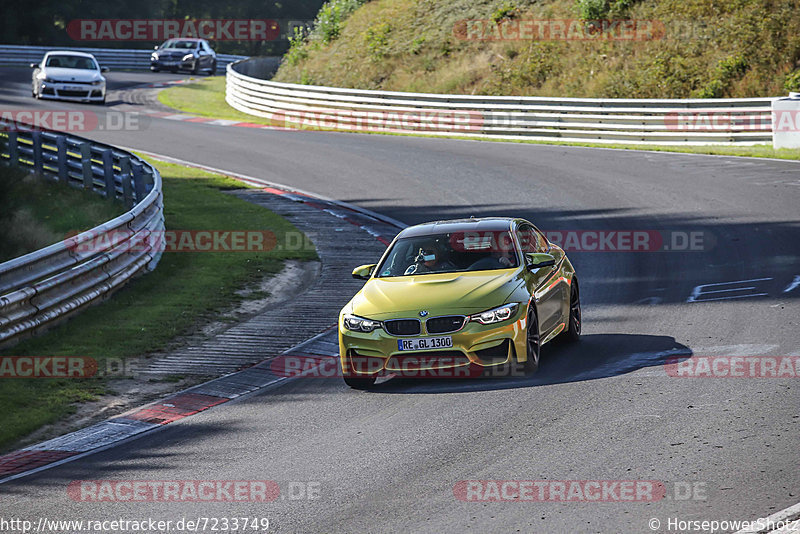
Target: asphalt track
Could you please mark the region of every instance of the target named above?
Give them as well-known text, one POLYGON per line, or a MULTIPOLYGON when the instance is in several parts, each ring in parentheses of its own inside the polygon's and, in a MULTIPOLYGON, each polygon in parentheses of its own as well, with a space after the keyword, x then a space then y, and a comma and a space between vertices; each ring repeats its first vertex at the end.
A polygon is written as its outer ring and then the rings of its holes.
MULTIPOLYGON (((533 377, 461 382, 391 380, 371 392, 354 392, 338 380, 306 379, 210 410, 142 439, 0 486, 0 516, 61 519, 268 517, 273 530, 290 532, 391 531, 438 532, 652 532, 647 521, 657 517, 664 532, 669 520, 744 520, 764 516, 800 502, 800 387, 797 378, 677 378, 666 375, 663 364, 669 355, 800 355, 798 324, 800 164, 793 162, 550 146, 318 132, 293 132, 221 127, 152 118, 145 131, 91 132, 88 137, 290 185, 362 206, 411 224, 459 216, 520 215, 546 230, 657 231, 666 236, 695 232, 704 237, 700 251, 568 251, 581 280, 585 335, 577 347, 544 347, 540 372, 533 377), (277 480, 284 489, 291 482, 320 483, 317 499, 282 498, 272 503, 75 503, 65 492, 69 481, 88 479, 176 480, 277 480), (663 480, 668 496, 656 502, 460 502, 452 490, 459 480, 582 480, 663 480), (686 501, 682 491, 689 483, 699 489, 686 501), (701 284, 737 283, 698 289, 701 284)), ((0 108, 85 109, 103 113, 102 107, 31 100, 27 69, 0 69, 0 108)), ((110 87, 121 91, 137 83, 176 79, 168 74, 110 73, 110 87)))

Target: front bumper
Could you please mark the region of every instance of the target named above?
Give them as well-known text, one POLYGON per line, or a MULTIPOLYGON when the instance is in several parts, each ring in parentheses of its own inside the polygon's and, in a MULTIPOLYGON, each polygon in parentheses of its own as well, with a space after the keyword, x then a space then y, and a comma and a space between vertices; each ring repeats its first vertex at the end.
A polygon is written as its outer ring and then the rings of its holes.
POLYGON ((461 330, 452 333, 432 334, 422 333, 418 336, 394 336, 379 328, 370 333, 356 332, 344 328, 341 316, 339 322, 339 353, 342 372, 350 376, 381 376, 389 374, 412 377, 468 377, 480 375, 489 368, 505 368, 510 364, 526 357, 526 310, 521 305, 515 316, 501 323, 483 325, 477 322, 468 322, 461 330), (453 347, 420 351, 400 351, 397 340, 418 337, 433 337, 452 336, 453 347))
POLYGON ((195 67, 196 59, 191 59, 186 60, 180 59, 159 59, 155 60, 151 59, 151 69, 168 70, 172 69, 177 70, 191 70, 195 67))
POLYGON ((105 84, 101 85, 51 82, 39 82, 39 86, 38 93, 40 98, 84 102, 100 102, 104 100, 106 95, 106 88, 105 84))

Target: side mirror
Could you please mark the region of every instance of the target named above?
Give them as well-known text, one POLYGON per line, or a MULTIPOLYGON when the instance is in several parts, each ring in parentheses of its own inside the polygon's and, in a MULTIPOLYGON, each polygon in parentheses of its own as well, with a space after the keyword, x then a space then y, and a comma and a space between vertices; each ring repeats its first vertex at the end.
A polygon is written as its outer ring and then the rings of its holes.
POLYGON ((353 278, 357 279, 368 280, 377 264, 366 264, 368 265, 363 265, 356 268, 352 271, 353 278))
POLYGON ((103 73, 108 72, 110 70, 109 67, 103 66, 100 67, 100 72, 103 73))
POLYGON ((551 254, 541 253, 529 253, 525 255, 526 259, 527 269, 530 270, 538 269, 544 267, 554 266, 556 263, 555 258, 551 254))
POLYGON ((155 47, 154 45, 154 50, 158 50, 159 48, 159 47, 157 44, 155 47))
POLYGON ((39 67, 39 64, 35 63, 30 63, 30 65, 29 65, 31 69, 34 69, 39 67))

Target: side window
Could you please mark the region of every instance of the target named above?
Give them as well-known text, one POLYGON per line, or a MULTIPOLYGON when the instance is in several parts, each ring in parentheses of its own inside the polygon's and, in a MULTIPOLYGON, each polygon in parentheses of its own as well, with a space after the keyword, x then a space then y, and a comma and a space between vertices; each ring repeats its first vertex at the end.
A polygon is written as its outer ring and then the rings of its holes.
POLYGON ((525 224, 518 226, 516 233, 523 253, 534 253, 542 251, 542 244, 540 241, 540 237, 532 226, 525 224))
POLYGON ((548 241, 543 232, 541 232, 538 228, 534 228, 534 230, 537 235, 537 237, 540 248, 539 252, 546 253, 550 249, 550 245, 548 241))

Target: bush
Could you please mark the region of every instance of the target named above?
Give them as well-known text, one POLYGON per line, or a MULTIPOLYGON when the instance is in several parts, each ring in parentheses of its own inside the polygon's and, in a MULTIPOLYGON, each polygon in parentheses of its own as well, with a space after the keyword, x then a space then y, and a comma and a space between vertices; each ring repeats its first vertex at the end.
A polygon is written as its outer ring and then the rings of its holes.
POLYGON ((577 7, 581 19, 586 20, 598 20, 606 18, 609 12, 609 5, 608 0, 577 0, 577 7))
POLYGON ((784 83, 784 89, 788 92, 796 92, 800 91, 800 69, 798 69, 793 72, 787 75, 786 79, 784 83))
POLYGON ((637 1, 635 0, 577 0, 576 6, 582 20, 600 20, 612 18, 624 18, 627 14, 628 9, 637 1))
POLYGON ((310 37, 314 40, 318 41, 323 44, 327 44, 338 37, 341 31, 341 26, 344 20, 354 11, 363 4, 366 0, 331 0, 323 5, 316 17, 310 37))
POLYGON ((720 98, 725 96, 725 90, 729 87, 730 83, 740 78, 745 74, 749 67, 747 60, 741 55, 735 55, 719 61, 713 78, 701 89, 695 94, 700 98, 720 98))
POLYGON ((518 15, 519 11, 512 1, 506 1, 499 7, 494 12, 490 18, 496 23, 506 19, 513 19, 518 15))
POLYGON ((373 59, 381 59, 389 53, 389 35, 392 29, 391 25, 386 22, 381 22, 367 29, 364 33, 364 42, 373 59))
POLYGON ((294 35, 288 37, 290 45, 289 49, 284 56, 285 61, 292 66, 297 65, 308 57, 308 45, 305 33, 300 27, 294 27, 294 35))

